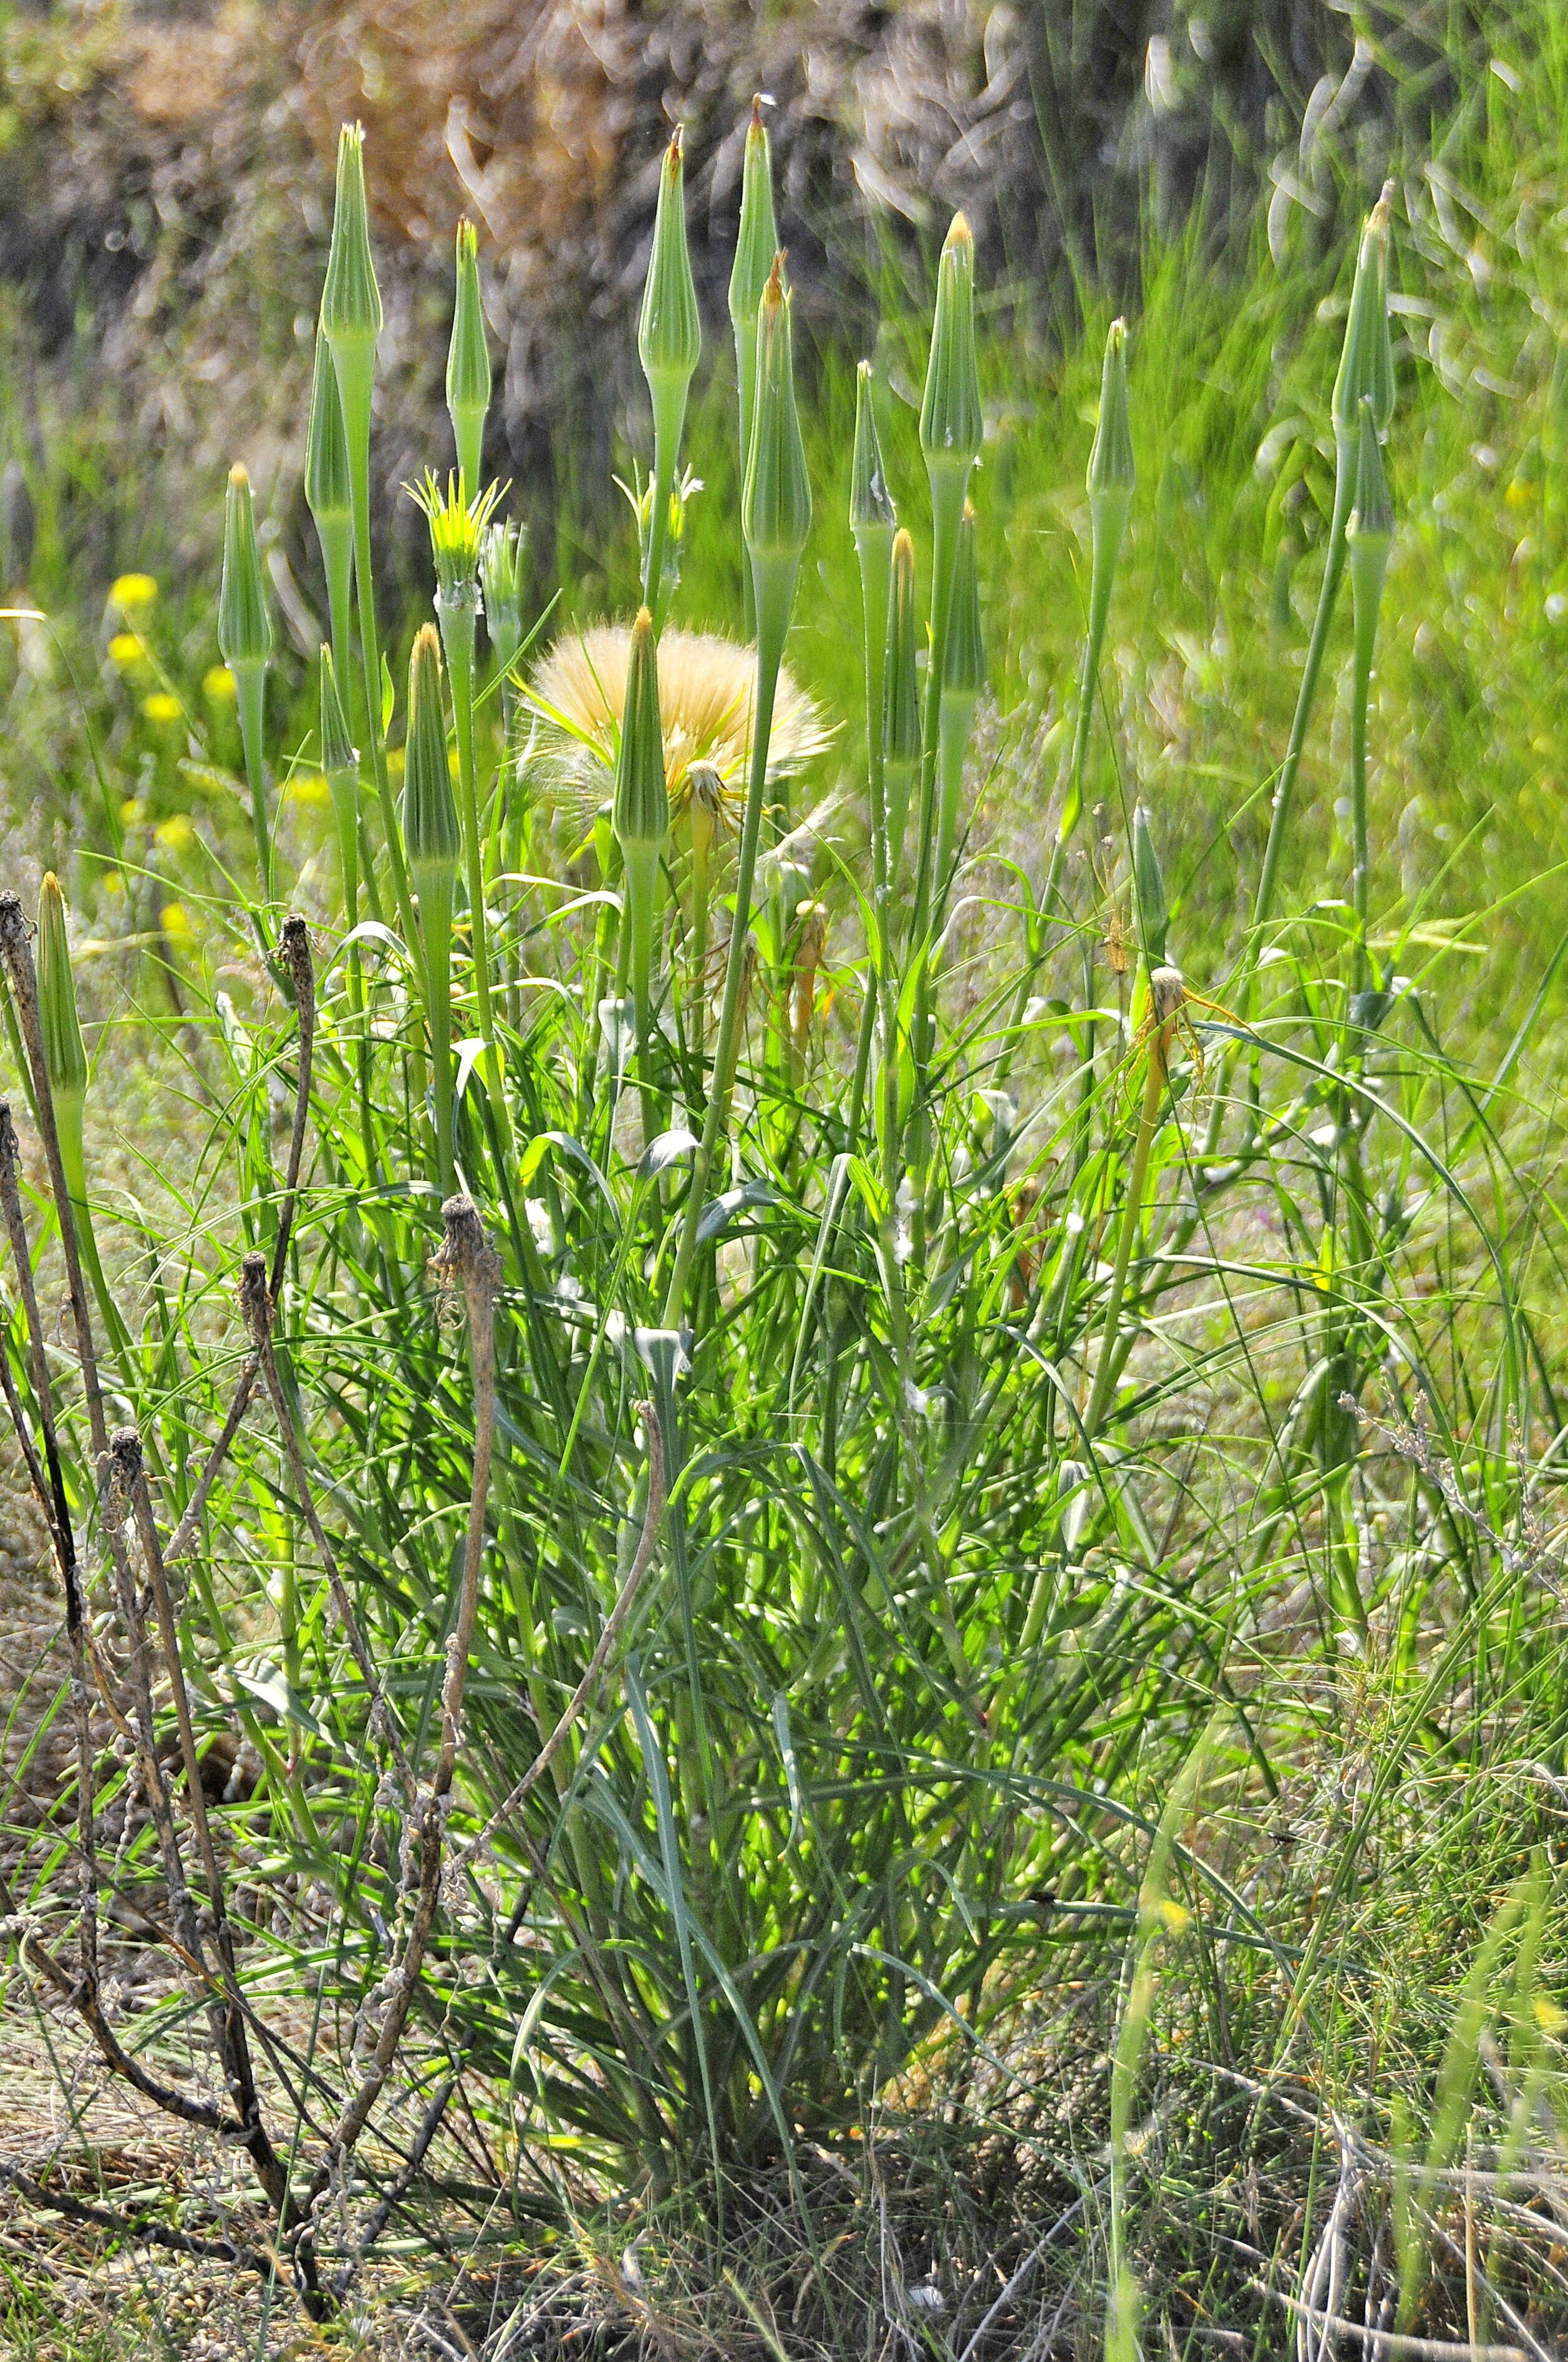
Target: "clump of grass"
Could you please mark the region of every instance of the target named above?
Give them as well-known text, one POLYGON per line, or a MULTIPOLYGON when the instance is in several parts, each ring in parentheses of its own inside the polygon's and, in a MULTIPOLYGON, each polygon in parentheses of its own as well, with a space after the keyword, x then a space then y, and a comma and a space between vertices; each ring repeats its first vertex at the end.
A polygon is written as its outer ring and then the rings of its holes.
MULTIPOLYGON (((370 569, 367 439, 380 319, 360 141, 345 132, 317 374, 314 470, 334 644, 323 657, 317 745, 340 891, 315 876, 315 943, 298 914, 280 924, 249 508, 232 484, 224 608, 255 822, 256 890, 214 863, 182 950, 165 954, 192 1088, 214 1112, 138 1294, 124 1257, 114 1323, 88 1299, 82 1208, 60 1153, 91 1086, 57 889, 38 978, 16 898, 0 906, 22 1068, 49 1186, 30 1208, 1 1161, 19 1305, 9 1338, 12 1414, 49 1526, 69 1603, 78 1860, 38 1855, 24 1912, 27 1970, 80 2011, 108 2067, 250 2155, 270 2221, 210 2234, 323 2316, 342 2301, 395 2216, 414 2205, 460 2093, 486 2159, 481 2206, 560 2226, 608 2190, 659 2215, 689 2207, 719 2244, 761 2191, 813 2252, 815 2165, 938 2077, 991 2118, 1030 2098, 1027 2029, 1089 1992, 1111 2063, 1108 2178, 1069 2125, 1059 2164, 1085 2232, 1081 2314, 1135 2352, 1158 2242, 1157 2147, 1135 2114, 1148 2080, 1163 1958, 1185 1947, 1214 2029, 1245 2014, 1260 2095, 1344 2038, 1353 1908, 1437 1745, 1473 1773, 1530 1700, 1560 1743, 1555 1597, 1536 1502, 1559 1428, 1549 1357, 1519 1275, 1539 1235, 1509 1190, 1497 1113, 1439 1040, 1419 995, 1373 986, 1370 882, 1330 933, 1280 924, 1275 893, 1328 646, 1337 568, 1356 600, 1354 764, 1365 815, 1384 560, 1387 214, 1375 211, 1329 425, 1337 483, 1318 613, 1254 900, 1236 957, 1239 1012, 1182 941, 1180 813, 1118 772, 1091 867, 1069 859, 1096 767, 1124 751, 1097 715, 1127 536, 1136 532, 1136 339, 1108 337, 1086 488, 1091 557, 1060 798, 1031 778, 1026 868, 983 850, 993 770, 968 756, 986 671, 980 585, 989 568, 973 249, 956 222, 939 262, 917 442, 895 509, 873 375, 815 499, 782 255, 740 275, 736 348, 752 368, 728 480, 704 513, 679 471, 697 351, 676 135, 663 166, 641 349, 654 447, 623 604, 635 617, 531 663, 515 537, 469 478, 482 440, 477 258, 460 248, 452 423, 462 472, 426 480, 440 625, 415 635, 400 730, 370 569), (730 705, 672 758, 687 535, 727 536, 754 631, 730 705), (139 2013, 134 2048, 101 2003, 99 1871, 160 1926, 190 1982, 139 2013), (1308 1867, 1262 1865, 1244 1832, 1302 1782, 1310 1805, 1327 1721, 1364 1729, 1365 1778, 1324 1817, 1308 1867), (817 546, 858 568, 860 679, 807 714, 784 659, 819 624, 817 546), (137 2060, 204 2010, 225 2088, 184 2101, 137 2060), (247 2064, 269 1981, 314 1995, 309 2051, 270 2047, 281 2100, 247 2064), (33 1275, 40 1209, 65 1257, 76 1360, 53 1357, 33 1275), (217 1816, 199 1798, 199 1754, 220 1733, 244 1735, 255 1784, 217 1816), (136 1776, 147 1817, 109 1866, 102 1809, 136 1776), (130 1753, 99 1749, 84 1710, 89 1674, 115 1699, 130 1753), (103 1534, 107 1655, 82 1589, 88 1532, 103 1534), (837 766, 854 821, 789 808, 837 766), (1085 883, 1129 881, 1133 922, 1106 930, 1085 883), (254 1943, 225 1943, 254 1883, 254 1943), (596 787, 550 794, 578 755, 596 787), (403 2085, 424 2112, 411 2134, 392 2105, 403 2085)), ((1473 2069, 1482 2038, 1473 1988, 1459 1995, 1436 2139, 1412 2166, 1398 2126, 1356 2267, 1378 2329, 1450 2320, 1452 2290, 1431 2267, 1459 2125, 1492 2136, 1473 2069)), ((1321 2312, 1313 2166, 1293 2183, 1257 2301, 1321 2312)), ((1545 1939, 1535 1888, 1481 1956, 1545 1939)), ((1555 2053, 1521 2050, 1519 2092, 1556 2092, 1555 2053)), ((765 140, 749 149, 749 240, 767 212, 765 140)))

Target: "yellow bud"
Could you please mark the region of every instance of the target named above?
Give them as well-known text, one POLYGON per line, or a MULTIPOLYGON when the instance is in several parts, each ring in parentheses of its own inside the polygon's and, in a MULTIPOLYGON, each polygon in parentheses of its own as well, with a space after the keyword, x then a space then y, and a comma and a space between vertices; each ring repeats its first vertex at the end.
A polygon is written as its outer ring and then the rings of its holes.
POLYGON ((147 720, 156 724, 168 724, 176 723, 181 719, 181 708, 179 700, 169 692, 158 691, 150 694, 142 701, 142 712, 147 720))
POLYGON ((234 675, 226 665, 214 665, 203 674, 202 685, 204 694, 215 703, 233 702, 236 693, 236 686, 234 675))
POLYGON ((159 587, 155 578, 144 572, 132 572, 117 577, 109 590, 109 602, 126 614, 149 608, 157 599, 159 587))
POLYGON ((190 814, 177 813, 160 823, 155 831, 155 842, 165 850, 178 852, 185 851, 194 842, 195 833, 190 814))
POLYGON ((113 662, 124 669, 145 661, 145 646, 139 635, 134 633, 118 633, 111 638, 108 645, 108 653, 113 662))
POLYGON ((177 901, 172 901, 161 907, 159 913, 159 922, 163 932, 171 939, 189 939, 192 933, 190 918, 184 905, 177 901))

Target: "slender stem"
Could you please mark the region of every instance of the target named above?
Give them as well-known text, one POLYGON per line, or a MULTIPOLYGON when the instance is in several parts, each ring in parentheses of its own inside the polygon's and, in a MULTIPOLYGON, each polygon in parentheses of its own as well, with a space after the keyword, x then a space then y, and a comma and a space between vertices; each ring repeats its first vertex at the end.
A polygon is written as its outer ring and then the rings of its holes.
POLYGON ((1163 1098, 1169 1036, 1175 1016, 1158 1023, 1149 1039, 1144 1098, 1119 1233, 1095 1380, 1084 1421, 1085 1433, 1092 1440, 1102 1422, 1115 1382, 1118 1364, 1118 1335, 1131 1256, 1141 1220, 1149 1162, 1163 1098))
POLYGON ((266 804, 264 752, 265 667, 247 664, 236 668, 235 682, 244 760, 250 800, 253 836, 258 864, 258 889, 264 906, 273 899, 273 858, 266 804))
MULTIPOLYGON (((779 561, 779 574, 766 586, 761 578, 756 583, 759 626, 749 788, 737 864, 732 920, 711 1087, 701 1138, 696 1151, 676 1254, 665 1298, 662 1325, 671 1329, 681 1324, 698 1229, 717 1147, 728 1119, 750 924, 751 893, 760 839, 778 670, 781 664, 797 561, 779 561)), ((760 579, 762 564, 753 561, 760 579)))
POLYGON ((486 1046, 484 1064, 486 1088, 504 1142, 510 1149, 510 1131, 497 1047, 491 983, 484 853, 477 799, 473 708, 475 617, 473 608, 442 608, 440 617, 453 701, 459 766, 459 793, 479 1033, 486 1046))
POLYGON ((355 551, 355 576, 367 731, 373 768, 387 844, 389 868, 404 939, 411 948, 418 942, 399 817, 389 783, 381 719, 381 656, 375 601, 370 534, 368 466, 369 406, 367 393, 362 397, 345 387, 339 375, 350 461, 350 485, 355 551))

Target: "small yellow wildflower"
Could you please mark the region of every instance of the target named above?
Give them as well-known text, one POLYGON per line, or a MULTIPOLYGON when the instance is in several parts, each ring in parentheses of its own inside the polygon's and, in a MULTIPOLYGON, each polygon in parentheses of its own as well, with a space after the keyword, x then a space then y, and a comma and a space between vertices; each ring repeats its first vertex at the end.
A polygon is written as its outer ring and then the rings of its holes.
POLYGON ((233 701, 236 694, 236 684, 234 675, 226 666, 221 664, 211 667, 203 675, 202 685, 204 694, 214 702, 220 703, 233 701))
POLYGON ((108 653, 113 662, 124 669, 145 661, 146 652, 144 642, 137 633, 126 632, 115 634, 109 641, 108 653))
POLYGON ((182 714, 179 700, 168 692, 155 691, 142 701, 142 712, 148 721, 156 724, 166 724, 178 722, 182 714))
POLYGON ((109 602, 126 614, 149 608, 157 599, 159 587, 155 578, 144 572, 132 572, 118 577, 110 587, 109 602))
POLYGON ((331 799, 327 779, 320 774, 296 776, 287 783, 283 790, 283 800, 294 804, 310 807, 325 805, 331 799))
POLYGON ((131 797, 122 801, 120 808, 120 818, 123 824, 130 826, 139 823, 145 816, 145 804, 140 797, 131 797))
POLYGON ((159 923, 164 933, 172 940, 188 939, 192 932, 189 916, 183 904, 173 901, 162 906, 159 911, 159 923))
POLYGON ((1545 1995, 1538 1994, 1534 2000, 1533 2012, 1540 2028, 1552 2038, 1559 2037, 1568 2026, 1568 2017, 1561 2008, 1545 1995))
POLYGON ((190 814, 177 813, 161 822, 155 831, 155 841, 163 849, 178 853, 185 850, 194 842, 195 833, 190 814))

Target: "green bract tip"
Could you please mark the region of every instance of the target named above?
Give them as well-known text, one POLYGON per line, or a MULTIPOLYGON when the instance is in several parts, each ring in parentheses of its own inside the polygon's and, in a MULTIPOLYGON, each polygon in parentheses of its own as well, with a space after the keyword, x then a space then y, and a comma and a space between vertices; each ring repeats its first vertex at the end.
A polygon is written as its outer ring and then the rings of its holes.
POLYGON ((639 329, 639 353, 644 373, 655 393, 662 384, 687 385, 700 356, 701 333, 696 290, 688 255, 684 200, 683 134, 678 127, 671 140, 661 172, 653 240, 639 329))
POLYGON ((485 613, 492 652, 502 668, 510 664, 521 643, 522 561, 523 529, 515 522, 493 522, 486 529, 480 557, 480 572, 485 613))
POLYGON ((318 526, 347 524, 351 514, 351 490, 348 453, 336 374, 324 332, 317 328, 307 436, 304 481, 307 502, 318 526))
POLYGON ((1359 407, 1357 455, 1353 509, 1348 529, 1353 539, 1365 543, 1375 539, 1390 540, 1394 530, 1394 519, 1372 399, 1364 395, 1359 407))
POLYGON ((492 372, 484 321, 477 263, 477 236, 473 225, 465 219, 457 226, 455 257, 455 302, 446 374, 446 398, 456 446, 459 469, 469 494, 477 494, 481 483, 483 432, 492 388, 492 372))
POLYGON ((615 776, 613 822, 616 837, 629 861, 635 853, 661 847, 668 830, 669 815, 655 647, 651 613, 645 606, 638 614, 630 636, 626 694, 615 776))
POLYGON ((894 540, 883 713, 884 756, 889 763, 917 761, 922 751, 917 671, 917 635, 915 550, 908 530, 900 530, 894 540))
POLYGON ((364 135, 359 124, 345 124, 340 134, 333 232, 321 312, 322 325, 341 371, 341 348, 373 348, 380 334, 383 315, 370 248, 363 155, 364 135))
POLYGON ((428 624, 417 634, 411 656, 403 804, 403 828, 411 868, 455 872, 461 848, 461 837, 447 756, 440 643, 435 628, 428 624))
POLYGON ((37 976, 39 1016, 48 1079, 54 1094, 82 1096, 85 1092, 88 1077, 87 1060, 79 1016, 66 922, 66 906, 57 877, 51 871, 43 877, 39 896, 37 976))
POLYGON ((983 426, 977 366, 974 324, 974 246, 966 217, 956 215, 940 258, 933 334, 920 422, 920 442, 928 468, 948 467, 968 470, 980 457, 983 426))
POLYGON ((357 770, 357 753, 352 743, 335 677, 335 670, 331 647, 323 644, 321 649, 320 687, 320 734, 322 767, 327 775, 357 770))
POLYGON ((1367 220, 1361 241, 1352 291, 1343 347, 1332 394, 1332 416, 1336 433, 1346 439, 1356 435, 1359 405, 1364 399, 1371 401, 1375 424, 1380 435, 1387 430, 1394 406, 1393 363, 1387 309, 1388 222, 1393 183, 1387 183, 1367 220))
POLYGON ((853 534, 883 530, 891 535, 896 525, 896 510, 888 491, 872 398, 872 370, 871 362, 862 359, 858 369, 856 414, 849 521, 853 534))
POLYGON ((1160 966, 1166 959, 1168 914, 1163 875, 1154 844, 1151 816, 1147 807, 1139 802, 1134 811, 1134 879, 1140 938, 1144 954, 1151 967, 1160 966))
POLYGON ((776 257, 764 291, 759 318, 753 427, 743 501, 743 531, 752 560, 797 560, 807 536, 811 517, 811 492, 794 388, 790 299, 784 285, 781 256, 776 257))
POLYGON ((754 99, 745 144, 741 199, 736 255, 729 285, 729 305, 731 320, 737 326, 755 326, 778 244, 773 193, 770 145, 760 96, 754 99))
POLYGON ((976 556, 975 511, 966 500, 956 545, 950 615, 942 684, 944 694, 976 699, 985 688, 985 661, 976 556))
POLYGON ((465 477, 449 473, 444 492, 433 471, 427 470, 423 484, 404 487, 427 519, 438 586, 438 603, 445 608, 477 607, 479 596, 479 569, 486 534, 502 490, 493 485, 471 500, 465 497, 465 477))
POLYGON ((218 633, 220 649, 226 666, 234 672, 265 668, 271 655, 271 632, 256 536, 253 497, 247 469, 237 465, 230 470, 226 494, 218 633))
POLYGON ((1088 465, 1087 486, 1091 496, 1102 492, 1131 494, 1136 480, 1130 429, 1124 322, 1113 320, 1108 332, 1103 360, 1099 418, 1088 465))

